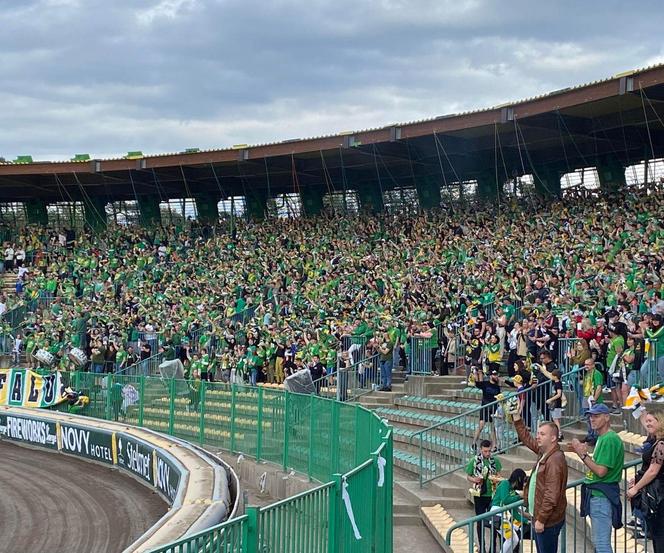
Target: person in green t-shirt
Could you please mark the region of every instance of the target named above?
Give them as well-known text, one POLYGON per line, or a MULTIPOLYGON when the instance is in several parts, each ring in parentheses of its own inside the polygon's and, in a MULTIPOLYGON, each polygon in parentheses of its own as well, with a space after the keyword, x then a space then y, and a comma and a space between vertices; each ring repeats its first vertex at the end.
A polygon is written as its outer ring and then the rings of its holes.
POLYGON ((598 437, 592 457, 589 455, 587 446, 576 439, 572 441, 572 447, 588 470, 584 483, 585 492, 582 488, 582 504, 584 500, 584 494, 589 491, 590 495, 587 506, 587 512, 591 520, 593 543, 597 553, 612 553, 611 541, 612 527, 612 510, 617 507, 611 500, 618 498, 618 504, 621 494, 619 484, 621 480, 624 463, 624 446, 622 440, 610 427, 610 412, 607 406, 603 404, 596 404, 589 411, 590 424, 598 437))
MULTIPOLYGON (((501 481, 496 487, 491 503, 491 509, 504 507, 515 503, 523 499, 523 492, 527 476, 523 468, 514 469, 508 480, 501 481)), ((501 513, 501 527, 499 530, 504 541, 502 549, 503 553, 513 552, 519 543, 522 532, 522 527, 525 520, 522 509, 516 508, 501 513)), ((494 545, 493 550, 497 552, 499 549, 494 545)))
POLYGON ((611 383, 611 393, 613 406, 615 414, 620 414, 622 406, 622 394, 620 384, 620 368, 619 364, 622 352, 624 351, 625 343, 623 336, 618 333, 618 329, 613 323, 608 325, 609 337, 609 345, 607 351, 607 378, 611 383))
MULTIPOLYGON (((594 359, 590 358, 585 360, 582 387, 582 409, 586 415, 592 406, 598 404, 603 404, 603 399, 602 392, 604 383, 604 379, 600 371, 596 369, 594 359)), ((597 437, 590 423, 590 418, 588 424, 587 434, 584 439, 585 443, 594 444, 597 437)))
MULTIPOLYGON (((476 516, 487 512, 490 508, 493 494, 493 479, 497 477, 502 468, 500 460, 492 455, 492 442, 489 440, 483 440, 480 444, 477 454, 470 458, 465 468, 468 482, 472 483, 471 494, 473 496, 476 516)), ((477 527, 478 543, 483 543, 483 528, 482 523, 478 523, 477 527)))

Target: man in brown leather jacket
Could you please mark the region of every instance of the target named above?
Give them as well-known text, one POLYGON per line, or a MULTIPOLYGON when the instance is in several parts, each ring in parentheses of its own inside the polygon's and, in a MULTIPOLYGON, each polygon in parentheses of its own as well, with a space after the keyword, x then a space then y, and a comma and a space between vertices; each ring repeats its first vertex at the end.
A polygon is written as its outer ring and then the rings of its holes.
POLYGON ((531 515, 537 549, 538 553, 556 553, 558 549, 558 541, 560 532, 564 524, 567 504, 566 493, 568 470, 565 456, 558 443, 558 430, 554 423, 540 423, 537 433, 536 440, 532 437, 518 414, 513 414, 514 425, 520 441, 538 455, 538 460, 533 469, 529 481, 524 490, 524 497, 527 508, 531 515))

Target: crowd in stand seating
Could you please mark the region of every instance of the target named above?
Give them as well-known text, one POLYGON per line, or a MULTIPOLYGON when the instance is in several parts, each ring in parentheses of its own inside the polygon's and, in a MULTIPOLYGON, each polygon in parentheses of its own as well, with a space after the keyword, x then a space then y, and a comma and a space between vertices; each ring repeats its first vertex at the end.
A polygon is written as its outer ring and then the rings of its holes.
MULTIPOLYGON (((602 404, 608 386, 614 411, 626 405, 631 387, 664 378, 663 318, 664 312, 664 192, 652 190, 602 197, 582 197, 526 206, 514 204, 434 210, 422 213, 343 216, 328 213, 314 218, 283 219, 191 228, 173 225, 147 228, 110 226, 102 234, 28 226, 3 244, 3 270, 16 274, 15 293, 0 297, 0 316, 19 300, 31 306, 29 318, 18 329, 9 328, 5 317, 3 331, 18 333, 34 367, 34 353, 43 348, 59 359, 58 368, 69 369, 66 350, 72 346, 86 351, 92 372, 119 371, 160 351, 166 359, 180 358, 190 379, 282 382, 288 375, 305 367, 318 376, 350 364, 347 344, 360 341, 367 352, 379 355, 382 370, 391 373, 393 361, 405 364, 412 338, 426 339, 438 373, 447 374, 461 364, 491 404, 498 391, 501 373, 519 391, 551 378, 553 396, 544 396, 539 414, 553 423, 542 426, 548 454, 558 451, 561 374, 555 364, 561 360, 561 338, 576 338, 565 366, 586 367, 576 384, 591 421, 587 443, 616 441, 609 427, 609 408, 602 404)), ((483 509, 491 508, 490 485, 482 484, 485 464, 490 462, 492 443, 485 441, 467 467, 470 482, 479 486, 483 509)), ((538 548, 554 547, 561 524, 559 508, 549 525, 533 526, 538 535, 554 528, 550 538, 539 537, 538 548)), ((574 441, 572 446, 600 484, 606 472, 587 456, 587 445, 574 441)), ((520 436, 537 425, 521 402, 513 413, 520 436)), ((650 466, 660 467, 664 449, 655 428, 650 466)), ((503 488, 504 496, 525 485, 519 472, 503 488)), ((594 529, 609 520, 596 512, 594 529)))
POLYGON ((653 315, 663 313, 662 284, 664 249, 664 194, 651 192, 615 198, 589 198, 545 204, 538 208, 510 205, 425 212, 418 215, 336 216, 237 223, 231 231, 197 232, 173 226, 150 229, 110 226, 102 235, 29 226, 4 245, 6 271, 19 269, 16 291, 22 299, 43 305, 24 326, 24 346, 31 353, 42 347, 60 356, 65 346, 81 347, 108 371, 126 366, 136 355, 155 354, 160 345, 177 352, 188 365, 198 363, 202 372, 222 379, 232 365, 271 381, 283 381, 285 364, 294 369, 296 359, 334 369, 341 335, 364 337, 372 348, 388 343, 398 351, 407 345, 409 336, 432 336, 432 349, 438 349, 439 367, 448 368, 450 360, 461 355, 500 366, 504 350, 514 351, 507 363, 511 375, 523 349, 535 356, 544 349, 555 351, 559 336, 580 336, 605 368, 618 343, 611 328, 617 322, 624 349, 637 350, 653 315), (453 350, 454 325, 470 321, 477 324, 462 333, 467 351, 453 350), (493 303, 499 307, 492 321, 487 321, 482 306, 493 303), (525 298, 527 318, 514 301, 525 298))

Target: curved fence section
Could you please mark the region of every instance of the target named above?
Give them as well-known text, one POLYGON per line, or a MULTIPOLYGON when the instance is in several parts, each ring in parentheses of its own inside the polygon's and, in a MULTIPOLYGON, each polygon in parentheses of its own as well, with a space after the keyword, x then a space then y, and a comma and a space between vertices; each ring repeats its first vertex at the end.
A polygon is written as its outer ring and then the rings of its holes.
MULTIPOLYGON (((370 411, 358 405, 342 403, 335 400, 260 387, 256 388, 208 382, 167 379, 146 376, 100 375, 89 373, 68 373, 70 385, 90 397, 90 403, 81 414, 129 423, 165 433, 211 448, 218 448, 280 465, 286 471, 294 470, 322 483, 320 487, 260 509, 249 507, 243 516, 161 547, 154 552, 167 553, 214 551, 252 553, 260 551, 330 553, 392 551, 392 435, 390 427, 370 411)), ((65 404, 58 409, 70 409, 65 404)))

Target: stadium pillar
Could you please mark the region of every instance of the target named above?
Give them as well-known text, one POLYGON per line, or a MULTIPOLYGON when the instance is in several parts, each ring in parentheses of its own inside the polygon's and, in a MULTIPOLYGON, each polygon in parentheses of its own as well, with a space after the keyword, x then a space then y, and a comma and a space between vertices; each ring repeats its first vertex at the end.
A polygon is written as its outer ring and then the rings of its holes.
POLYGON ((559 198, 561 195, 561 185, 560 180, 564 172, 554 168, 537 168, 533 173, 535 192, 538 196, 545 198, 559 198))
POLYGON ((148 227, 161 224, 160 200, 158 196, 152 195, 148 195, 146 196, 138 196, 137 198, 140 215, 140 221, 143 226, 148 227))
POLYGON ((602 160, 596 164, 597 171, 599 178, 601 190, 604 192, 614 193, 622 189, 626 186, 625 167, 615 158, 610 157, 602 160))
POLYGON ((361 210, 373 213, 381 213, 384 209, 384 205, 381 188, 377 183, 373 184, 367 185, 360 185, 357 189, 358 200, 359 200, 361 210))
POLYGON ((489 172, 488 171, 479 174, 476 179, 477 181, 477 196, 479 200, 487 200, 490 202, 495 202, 498 198, 500 189, 497 185, 496 177, 495 173, 489 172))
POLYGON ((194 198, 198 215, 198 219, 202 222, 207 223, 216 223, 219 218, 218 204, 221 199, 221 195, 209 193, 210 194, 200 194, 194 195, 194 198))
POLYGON ((106 206, 106 202, 102 198, 96 197, 90 197, 87 193, 83 200, 84 208, 84 214, 86 225, 96 232, 99 232, 105 230, 107 225, 106 206))
POLYGON ((246 205, 248 217, 252 220, 261 220, 265 219, 265 213, 266 215, 268 197, 266 192, 262 190, 253 190, 246 195, 246 205))
POLYGON ((25 202, 26 214, 28 224, 48 225, 47 201, 40 199, 30 199, 25 202))
POLYGON ((324 189, 319 186, 305 186, 300 191, 302 206, 305 215, 310 216, 314 216, 320 214, 324 208, 323 201, 324 189))
POLYGON ((425 210, 433 209, 440 207, 441 201, 440 182, 437 178, 429 176, 419 176, 415 173, 416 188, 420 207, 425 210))

